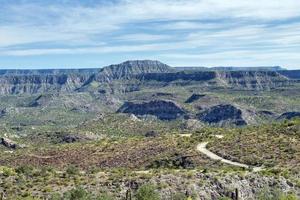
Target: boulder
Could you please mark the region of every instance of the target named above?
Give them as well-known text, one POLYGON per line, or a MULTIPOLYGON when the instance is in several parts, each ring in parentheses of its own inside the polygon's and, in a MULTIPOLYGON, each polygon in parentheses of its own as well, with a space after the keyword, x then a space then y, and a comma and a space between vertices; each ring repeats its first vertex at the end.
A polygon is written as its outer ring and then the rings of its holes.
POLYGON ((17 143, 16 143, 13 141, 7 138, 1 138, 1 144, 6 147, 8 148, 15 149, 18 147, 17 143))
POLYGON ((157 137, 159 134, 155 131, 148 131, 145 135, 145 137, 157 137))

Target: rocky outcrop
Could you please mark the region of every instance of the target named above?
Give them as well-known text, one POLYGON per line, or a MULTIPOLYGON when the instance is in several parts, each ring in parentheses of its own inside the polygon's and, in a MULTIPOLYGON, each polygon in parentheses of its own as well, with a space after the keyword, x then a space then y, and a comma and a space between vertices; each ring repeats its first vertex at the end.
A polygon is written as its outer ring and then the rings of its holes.
POLYGON ((71 134, 67 134, 63 136, 61 140, 61 143, 70 143, 81 142, 90 141, 95 139, 94 137, 90 137, 85 135, 79 135, 71 134))
POLYGON ((288 119, 289 120, 293 118, 299 117, 300 119, 300 112, 287 112, 285 113, 284 113, 277 118, 277 120, 281 120, 288 119))
POLYGON ((184 102, 187 103, 192 103, 200 99, 201 98, 207 96, 203 94, 193 94, 184 102))
POLYGON ((6 147, 12 149, 20 148, 24 148, 26 146, 22 145, 19 145, 15 142, 8 138, 1 138, 1 144, 6 147))
POLYGON ((7 114, 7 110, 5 109, 1 109, 0 112, 0 118, 5 116, 7 114))
POLYGON ((140 103, 128 102, 124 103, 123 106, 121 106, 117 112, 125 113, 129 113, 142 116, 143 115, 153 115, 162 120, 173 120, 184 116, 185 112, 180 106, 175 103, 171 101, 159 100, 152 100, 154 101, 140 103))
POLYGON ((203 122, 211 124, 215 124, 223 126, 224 125, 233 125, 240 126, 248 124, 245 121, 242 116, 242 111, 234 106, 229 104, 222 104, 220 105, 214 106, 205 111, 201 113, 197 114, 198 119, 203 122))

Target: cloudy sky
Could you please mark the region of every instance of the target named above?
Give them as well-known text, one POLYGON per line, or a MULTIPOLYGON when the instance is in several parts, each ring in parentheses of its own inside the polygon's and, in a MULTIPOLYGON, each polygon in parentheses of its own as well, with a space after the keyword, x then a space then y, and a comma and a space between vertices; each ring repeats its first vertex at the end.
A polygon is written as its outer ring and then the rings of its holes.
POLYGON ((99 67, 132 59, 152 59, 159 60, 173 66, 254 66, 279 65, 293 69, 300 68, 300 0, 294 0, 138 0, 0 0, 0 68, 46 68, 99 67))

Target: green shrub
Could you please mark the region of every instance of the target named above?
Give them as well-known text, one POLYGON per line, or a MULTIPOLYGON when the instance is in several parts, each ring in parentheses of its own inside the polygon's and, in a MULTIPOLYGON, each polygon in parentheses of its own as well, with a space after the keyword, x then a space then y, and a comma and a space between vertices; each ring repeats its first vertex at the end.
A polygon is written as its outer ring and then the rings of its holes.
POLYGON ((14 170, 12 168, 4 167, 2 168, 3 174, 3 175, 7 177, 12 176, 14 176, 16 174, 14 170))
POLYGON ((67 168, 66 173, 70 175, 75 175, 79 174, 79 170, 76 166, 72 165, 71 165, 67 168))
POLYGON ((24 165, 25 166, 21 166, 16 169, 16 172, 19 174, 23 174, 27 176, 31 176, 33 173, 34 168, 32 166, 24 165))
POLYGON ((92 199, 90 194, 85 190, 83 188, 79 187, 80 188, 76 188, 69 191, 65 193, 64 192, 63 199, 66 200, 90 200, 92 199))
POLYGON ((142 186, 138 189, 138 190, 136 194, 136 196, 135 194, 137 200, 160 200, 160 198, 159 194, 155 191, 155 187, 152 185, 146 184, 142 186))

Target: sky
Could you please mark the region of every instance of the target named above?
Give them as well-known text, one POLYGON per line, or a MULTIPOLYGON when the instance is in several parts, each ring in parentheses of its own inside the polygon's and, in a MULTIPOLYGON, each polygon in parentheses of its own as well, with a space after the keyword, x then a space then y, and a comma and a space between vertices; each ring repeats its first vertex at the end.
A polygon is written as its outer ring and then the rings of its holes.
POLYGON ((21 69, 38 68, 83 68, 100 67, 125 61, 146 59, 159 60, 172 66, 281 66, 291 69, 300 69, 300 0, 294 0, 137 0, 0 0, 0 69, 23 68, 21 69))

